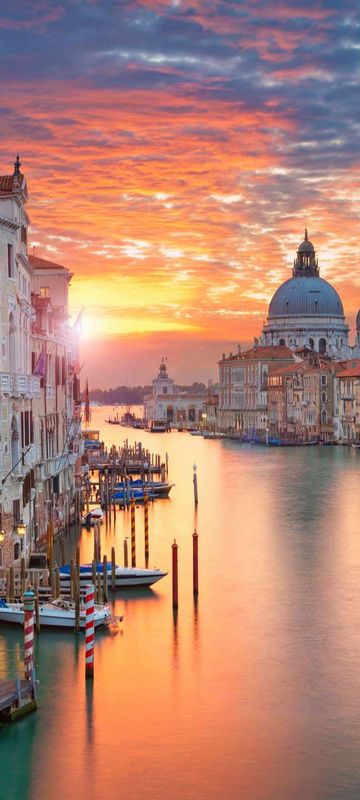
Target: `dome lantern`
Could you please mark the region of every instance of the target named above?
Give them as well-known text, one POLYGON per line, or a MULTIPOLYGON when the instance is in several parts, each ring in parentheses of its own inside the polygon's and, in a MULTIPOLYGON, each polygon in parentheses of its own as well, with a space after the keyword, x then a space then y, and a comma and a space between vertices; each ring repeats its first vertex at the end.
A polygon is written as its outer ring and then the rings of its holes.
POLYGON ((304 241, 299 245, 296 258, 294 262, 293 275, 295 277, 301 277, 303 276, 308 277, 312 276, 319 277, 319 272, 318 261, 315 256, 315 251, 314 246, 308 238, 308 232, 306 227, 305 230, 304 241))

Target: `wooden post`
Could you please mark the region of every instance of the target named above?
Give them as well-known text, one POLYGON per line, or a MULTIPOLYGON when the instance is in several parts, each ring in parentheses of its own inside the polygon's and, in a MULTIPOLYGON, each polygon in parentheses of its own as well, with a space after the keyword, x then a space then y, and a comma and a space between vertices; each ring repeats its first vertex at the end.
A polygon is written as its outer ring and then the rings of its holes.
POLYGON ((25 559, 23 556, 21 559, 21 595, 22 597, 25 591, 25 582, 26 578, 25 571, 25 559))
POLYGON ((198 589, 199 585, 198 578, 198 534, 196 528, 192 534, 193 540, 193 592, 194 596, 198 596, 198 589))
POLYGON ((149 534, 148 511, 148 495, 146 489, 144 492, 144 533, 145 555, 145 565, 148 569, 149 561, 149 534))
POLYGON ((193 474, 194 497, 194 502, 196 508, 198 504, 198 493, 197 474, 197 466, 194 462, 193 469, 194 473, 193 474))
POLYGON ((60 596, 60 575, 59 568, 60 567, 56 566, 55 571, 55 580, 54 584, 55 590, 55 598, 59 598, 60 596))
POLYGON ((131 566, 136 568, 136 549, 135 526, 135 501, 132 496, 130 503, 131 519, 131 566))
POLYGON ((6 572, 6 601, 9 602, 10 602, 10 591, 11 593, 10 584, 10 572, 8 569, 6 572))
POLYGON ((38 574, 39 573, 35 572, 34 577, 34 583, 35 605, 35 629, 37 634, 41 633, 40 632, 40 627, 39 606, 39 592, 38 588, 39 584, 39 579, 38 574))
POLYGON ((106 603, 108 599, 108 582, 107 561, 107 557, 105 554, 103 557, 103 601, 106 603))
POLYGON ((115 590, 116 586, 116 574, 115 570, 116 570, 115 549, 113 546, 111 549, 111 587, 113 591, 115 590))
POLYGON ((101 574, 99 573, 97 573, 97 580, 96 584, 97 590, 97 604, 100 604, 101 602, 102 589, 101 580, 101 574))
POLYGON ((80 630, 80 584, 78 580, 76 578, 75 583, 75 631, 77 634, 80 630))
POLYGON ((96 577, 97 573, 96 568, 96 559, 94 558, 92 562, 92 583, 95 587, 96 590, 96 577))
POLYGON ((175 539, 172 545, 172 600, 173 608, 176 609, 178 608, 178 546, 175 539))
POLYGON ((165 472, 165 465, 163 462, 161 465, 161 481, 164 482, 165 482, 166 477, 165 472))
POLYGON ((70 565, 70 595, 72 600, 75 600, 75 590, 76 572, 74 562, 75 561, 71 560, 70 565))
POLYGON ((166 470, 166 474, 168 477, 168 461, 169 459, 168 454, 167 452, 165 458, 166 470))
POLYGON ((124 567, 128 567, 128 541, 126 537, 124 540, 124 567))
POLYGON ((15 567, 11 566, 9 572, 9 596, 10 594, 9 601, 14 603, 15 599, 15 579, 14 568, 15 567))

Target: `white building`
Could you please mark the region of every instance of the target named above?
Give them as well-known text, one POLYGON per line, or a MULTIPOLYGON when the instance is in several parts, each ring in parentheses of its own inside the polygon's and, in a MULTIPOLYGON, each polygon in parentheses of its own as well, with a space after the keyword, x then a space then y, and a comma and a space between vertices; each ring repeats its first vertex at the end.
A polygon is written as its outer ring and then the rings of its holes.
POLYGON ((267 345, 286 345, 292 350, 305 346, 322 354, 326 354, 336 359, 349 358, 356 353, 349 346, 348 339, 349 328, 346 322, 341 298, 333 286, 320 277, 318 262, 313 244, 309 241, 306 228, 305 237, 298 249, 294 263, 292 276, 277 289, 270 303, 267 321, 263 329, 261 343, 267 345))
POLYGON ((153 381, 153 393, 144 398, 144 417, 146 421, 156 420, 157 421, 164 421, 169 428, 173 427, 182 426, 192 428, 198 427, 203 419, 203 404, 208 400, 208 394, 202 394, 179 392, 173 379, 168 376, 165 364, 163 360, 160 365, 159 374, 153 381))
POLYGON ((38 542, 46 538, 46 527, 50 518, 58 530, 70 521, 75 497, 75 469, 79 459, 79 410, 77 338, 68 325, 67 293, 70 273, 62 267, 43 260, 29 258, 27 252, 27 237, 29 220, 25 207, 28 196, 25 178, 20 171, 20 162, 17 156, 12 175, 0 176, 0 359, 0 566, 7 566, 23 556, 27 557, 38 542))

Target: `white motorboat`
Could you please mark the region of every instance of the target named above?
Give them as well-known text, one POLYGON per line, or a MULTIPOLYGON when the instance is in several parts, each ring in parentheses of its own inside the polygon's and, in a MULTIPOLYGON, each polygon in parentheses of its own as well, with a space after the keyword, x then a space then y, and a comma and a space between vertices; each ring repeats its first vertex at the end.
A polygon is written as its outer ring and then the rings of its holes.
MULTIPOLYGON (((67 628, 74 629, 75 623, 75 605, 72 601, 59 598, 51 602, 40 604, 39 609, 39 620, 41 628, 67 628)), ((23 603, 20 602, 10 603, 2 599, 0 601, 0 622, 24 625, 24 610, 23 603)), ((110 608, 106 605, 95 605, 94 622, 95 628, 105 624, 111 620, 111 613, 110 608)), ((86 614, 85 610, 82 606, 80 609, 80 629, 84 630, 85 626, 86 614)))
MULTIPOLYGON (((135 586, 150 586, 168 574, 156 568, 152 569, 145 569, 134 567, 122 567, 115 565, 115 576, 116 588, 130 587, 135 586)), ((80 565, 80 584, 84 585, 88 583, 92 583, 92 564, 80 565)), ((71 568, 67 565, 59 568, 61 586, 70 586, 70 576, 71 568)), ((102 576, 103 572, 103 562, 96 562, 96 572, 102 576)), ((107 566, 108 581, 109 587, 111 584, 112 566, 109 562, 107 566)))
POLYGON ((94 508, 82 516, 81 520, 81 524, 85 526, 93 526, 96 524, 101 522, 103 518, 103 512, 101 508, 94 508))

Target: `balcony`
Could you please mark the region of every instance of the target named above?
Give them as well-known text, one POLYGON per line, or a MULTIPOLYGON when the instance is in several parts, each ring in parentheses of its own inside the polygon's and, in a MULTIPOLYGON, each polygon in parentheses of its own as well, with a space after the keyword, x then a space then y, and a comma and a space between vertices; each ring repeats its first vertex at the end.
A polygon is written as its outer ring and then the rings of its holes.
POLYGON ((20 374, 0 373, 0 390, 2 394, 7 394, 18 397, 23 396, 30 398, 36 397, 40 395, 40 377, 31 375, 20 374))

